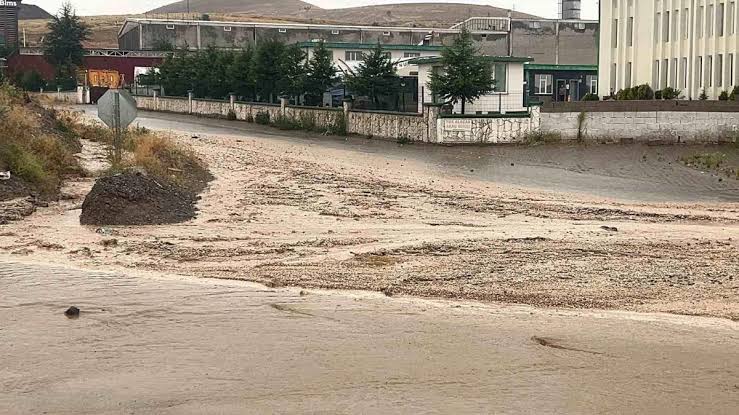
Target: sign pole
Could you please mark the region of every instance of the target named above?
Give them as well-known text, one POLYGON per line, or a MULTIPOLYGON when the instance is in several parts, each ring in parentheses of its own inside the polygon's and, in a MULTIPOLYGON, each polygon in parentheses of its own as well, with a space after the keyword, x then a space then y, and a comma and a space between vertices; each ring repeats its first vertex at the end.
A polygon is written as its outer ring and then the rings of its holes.
POLYGON ((115 164, 120 164, 122 157, 122 137, 121 118, 120 99, 120 95, 118 92, 114 92, 113 96, 114 100, 114 106, 113 110, 114 120, 114 160, 115 164))

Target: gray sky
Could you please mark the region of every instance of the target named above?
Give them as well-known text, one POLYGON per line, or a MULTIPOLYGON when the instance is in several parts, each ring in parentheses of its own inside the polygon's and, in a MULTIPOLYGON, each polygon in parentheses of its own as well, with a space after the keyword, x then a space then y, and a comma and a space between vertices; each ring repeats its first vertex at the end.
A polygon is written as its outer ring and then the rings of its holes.
MULTIPOLYGON (((80 15, 109 14, 131 14, 140 13, 173 2, 172 0, 115 0, 111 1, 91 0, 71 0, 80 15)), ((558 0, 458 0, 449 2, 470 3, 509 8, 546 17, 557 17, 558 0)), ((309 2, 325 8, 351 7, 365 5, 416 2, 435 2, 444 3, 448 1, 432 0, 355 0, 351 1, 341 0, 306 0, 309 2)), ((26 0, 25 3, 38 5, 53 14, 57 11, 64 0, 26 0)), ((597 0, 583 0, 583 18, 597 19, 597 0)))

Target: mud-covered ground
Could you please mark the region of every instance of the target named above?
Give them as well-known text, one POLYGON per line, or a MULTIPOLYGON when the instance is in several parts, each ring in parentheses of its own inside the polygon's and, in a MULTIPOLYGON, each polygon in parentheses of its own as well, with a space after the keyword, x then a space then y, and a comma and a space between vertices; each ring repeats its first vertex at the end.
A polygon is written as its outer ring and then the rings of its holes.
POLYGON ((493 155, 473 149, 450 149, 449 158, 464 157, 443 165, 415 155, 439 149, 381 143, 371 151, 359 150, 353 138, 345 144, 332 139, 277 136, 272 132, 207 131, 182 137, 205 159, 215 177, 198 206, 200 212, 196 220, 178 225, 97 228, 79 226, 79 205, 93 183, 88 178, 72 182, 64 189, 71 199, 42 208, 27 220, 0 227, 0 257, 75 264, 86 268, 107 269, 132 268, 194 276, 251 280, 273 286, 290 285, 315 288, 367 289, 395 295, 473 299, 556 307, 603 308, 718 316, 739 320, 739 182, 690 169, 677 162, 679 153, 694 150, 684 147, 657 148, 634 146, 503 148, 493 155), (527 179, 531 172, 551 172, 551 186, 535 186, 541 178, 527 179), (510 169, 508 180, 491 180, 479 171, 489 169, 500 176, 510 169), (647 203, 629 200, 640 192, 654 194, 647 203), (449 168, 465 163, 464 174, 449 168), (573 178, 559 187, 555 181, 573 178))

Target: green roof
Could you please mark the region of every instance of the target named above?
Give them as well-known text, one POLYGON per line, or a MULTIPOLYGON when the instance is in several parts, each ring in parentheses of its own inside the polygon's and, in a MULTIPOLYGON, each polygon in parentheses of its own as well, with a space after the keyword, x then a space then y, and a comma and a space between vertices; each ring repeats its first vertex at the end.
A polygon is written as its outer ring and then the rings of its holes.
MULTIPOLYGON (((534 59, 530 57, 499 56, 482 56, 487 60, 493 63, 501 62, 502 63, 524 63, 533 61, 534 59)), ((421 57, 410 60, 408 63, 416 65, 425 64, 432 64, 441 62, 442 57, 421 57)))
POLYGON ((524 69, 531 70, 556 71, 598 71, 598 65, 568 65, 546 64, 526 64, 524 69))
MULTIPOLYGON (((423 51, 441 51, 444 46, 428 45, 391 44, 381 44, 383 50, 423 51)), ((324 42, 324 46, 329 49, 355 49, 364 50, 376 48, 377 43, 364 43, 324 42)), ((316 47, 319 42, 298 42, 297 45, 302 48, 311 47, 316 47)))

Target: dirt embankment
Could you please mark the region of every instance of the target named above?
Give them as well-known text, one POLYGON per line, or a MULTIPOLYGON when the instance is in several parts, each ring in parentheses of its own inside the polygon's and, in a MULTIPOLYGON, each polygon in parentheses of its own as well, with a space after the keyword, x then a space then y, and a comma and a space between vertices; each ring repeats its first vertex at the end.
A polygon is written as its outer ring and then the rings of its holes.
POLYGON ((158 225, 185 222, 195 217, 197 211, 196 204, 199 199, 199 195, 213 178, 205 165, 190 148, 167 137, 146 132, 138 134, 134 132, 127 138, 126 145, 129 152, 120 165, 116 165, 103 177, 97 181, 83 203, 80 223, 84 225, 158 225))

